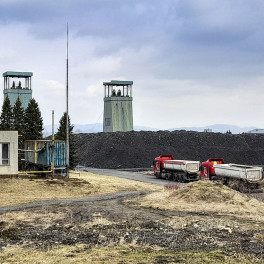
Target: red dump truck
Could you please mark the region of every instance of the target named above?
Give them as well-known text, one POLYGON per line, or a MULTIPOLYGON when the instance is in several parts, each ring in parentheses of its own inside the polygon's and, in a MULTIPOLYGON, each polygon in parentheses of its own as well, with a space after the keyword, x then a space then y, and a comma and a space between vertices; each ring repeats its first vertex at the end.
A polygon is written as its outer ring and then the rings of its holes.
POLYGON ((219 164, 223 164, 225 163, 223 158, 210 158, 206 161, 202 162, 201 167, 201 179, 208 179, 212 180, 216 179, 216 175, 214 167, 214 165, 219 164))
POLYGON ((186 182, 195 181, 200 179, 200 171, 199 173, 200 166, 200 162, 198 161, 182 160, 174 160, 173 155, 169 154, 165 154, 167 155, 161 155, 158 157, 156 157, 153 163, 154 167, 154 173, 157 178, 163 178, 180 182, 186 182))
POLYGON ((155 158, 153 163, 154 167, 154 173, 157 178, 163 178, 176 181, 182 182, 186 182, 195 181, 201 179, 208 179, 212 180, 216 178, 215 170, 213 166, 216 164, 223 164, 225 163, 223 158, 211 158, 204 162, 200 163, 200 161, 180 160, 174 160, 173 155, 169 154, 165 154, 155 158))
POLYGON ((260 192, 262 191, 260 183, 264 181, 263 170, 261 167, 252 166, 235 164, 225 164, 224 158, 209 158, 208 160, 201 163, 199 161, 179 160, 174 160, 173 155, 169 154, 165 154, 155 158, 153 163, 154 167, 154 173, 157 178, 163 178, 176 181, 183 182, 188 182, 198 180, 221 180, 225 184, 234 189, 244 192, 260 192))

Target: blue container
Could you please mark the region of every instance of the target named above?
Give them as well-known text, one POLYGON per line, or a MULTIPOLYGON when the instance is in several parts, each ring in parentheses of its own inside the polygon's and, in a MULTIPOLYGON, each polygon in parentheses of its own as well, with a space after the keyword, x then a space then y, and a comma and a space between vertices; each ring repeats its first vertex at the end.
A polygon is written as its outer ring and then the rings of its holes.
MULTIPOLYGON (((66 143, 64 142, 55 142, 54 147, 54 167, 65 167, 66 165, 66 143)), ((52 142, 46 142, 45 147, 40 150, 37 154, 37 164, 39 164, 47 166, 51 166, 52 160, 52 152, 53 147, 52 146, 52 142)))
MULTIPOLYGON (((42 165, 51 168, 53 150, 52 141, 50 140, 27 140, 29 141, 25 141, 25 149, 26 151, 25 156, 25 160, 28 162, 33 163, 38 165, 42 165)), ((61 168, 66 167, 66 143, 63 141, 55 141, 54 146, 54 167, 57 168, 61 168)))

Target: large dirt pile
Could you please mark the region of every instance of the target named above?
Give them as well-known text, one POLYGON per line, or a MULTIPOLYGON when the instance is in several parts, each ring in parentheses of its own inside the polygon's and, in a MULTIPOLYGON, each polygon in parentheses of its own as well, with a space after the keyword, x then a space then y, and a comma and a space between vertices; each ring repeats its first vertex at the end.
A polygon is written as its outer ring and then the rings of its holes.
POLYGON ((176 201, 181 200, 188 203, 195 203, 199 202, 212 203, 230 203, 240 205, 249 201, 250 199, 236 191, 229 188, 221 183, 209 181, 198 181, 190 183, 182 188, 177 189, 171 192, 168 196, 168 200, 172 200, 176 201))
POLYGON ((225 213, 230 213, 246 217, 255 217, 255 219, 264 219, 264 204, 256 199, 251 199, 248 197, 219 183, 208 181, 196 181, 188 184, 182 187, 169 190, 164 189, 163 191, 149 194, 143 197, 139 203, 143 206, 158 208, 168 210, 190 211, 195 212, 217 212, 218 214, 225 213))
POLYGON ((264 164, 264 135, 244 134, 237 135, 217 133, 207 133, 183 131, 172 131, 174 132, 165 131, 149 132, 143 131, 137 132, 133 131, 131 132, 101 133, 84 133, 75 135, 75 139, 77 148, 77 155, 80 165, 91 166, 97 168, 148 168, 152 165, 153 159, 161 154, 173 154, 175 159, 184 159, 204 161, 211 157, 223 157, 227 163, 235 163, 251 165, 260 165, 264 164))

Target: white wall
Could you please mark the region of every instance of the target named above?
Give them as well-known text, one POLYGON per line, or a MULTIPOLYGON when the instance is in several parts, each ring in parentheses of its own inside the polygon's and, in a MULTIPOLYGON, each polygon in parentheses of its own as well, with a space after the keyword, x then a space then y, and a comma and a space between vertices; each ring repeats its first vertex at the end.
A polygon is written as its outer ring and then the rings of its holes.
MULTIPOLYGON (((9 145, 9 164, 7 165, 0 165, 0 176, 3 175, 12 175, 18 174, 18 132, 16 131, 0 131, 0 143, 8 143, 9 145)), ((2 156, 0 157, 1 159, 2 157, 2 156)), ((0 164, 2 163, 1 161, 0 164)))

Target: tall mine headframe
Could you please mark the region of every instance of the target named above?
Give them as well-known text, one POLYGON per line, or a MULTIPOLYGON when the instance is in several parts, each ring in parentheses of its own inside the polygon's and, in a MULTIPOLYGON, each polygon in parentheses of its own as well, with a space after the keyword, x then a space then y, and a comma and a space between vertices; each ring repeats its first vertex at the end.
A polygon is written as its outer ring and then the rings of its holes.
POLYGON ((31 72, 18 72, 8 71, 4 73, 3 72, 4 82, 4 92, 3 90, 4 96, 4 100, 8 95, 12 108, 14 105, 19 97, 23 108, 26 109, 30 100, 32 99, 32 82, 31 77, 32 79, 33 73, 31 72), (21 84, 20 78, 24 80, 24 84, 21 84), (16 85, 15 81, 18 77, 19 81, 16 85))
POLYGON ((133 131, 133 116, 132 103, 133 99, 132 94, 132 89, 133 81, 125 81, 111 80, 111 82, 103 82, 104 88, 104 109, 103 132, 129 131, 133 131))

